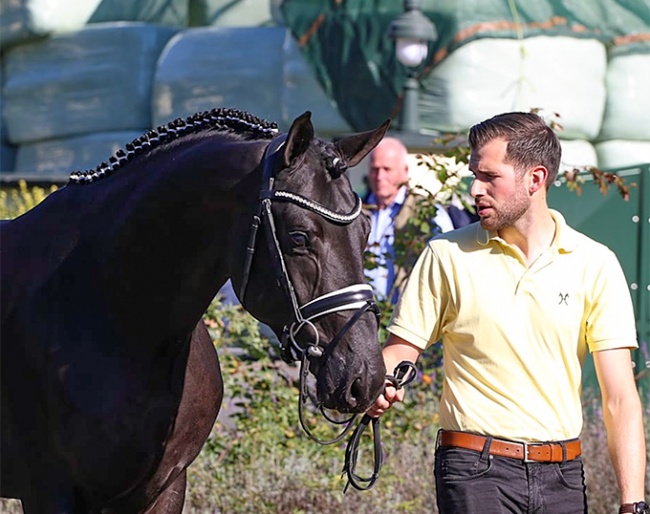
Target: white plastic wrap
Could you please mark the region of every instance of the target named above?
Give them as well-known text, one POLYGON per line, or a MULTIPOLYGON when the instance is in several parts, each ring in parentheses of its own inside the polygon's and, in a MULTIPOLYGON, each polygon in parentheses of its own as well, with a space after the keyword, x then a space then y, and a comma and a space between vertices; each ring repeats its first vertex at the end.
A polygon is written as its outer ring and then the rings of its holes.
POLYGON ((594 167, 598 167, 598 157, 595 148, 591 142, 584 140, 565 140, 561 139, 560 142, 562 150, 562 157, 560 167, 560 173, 566 170, 571 170, 575 168, 594 167))
POLYGON ((188 0, 19 0, 0 0, 0 47, 4 47, 40 36, 65 33, 81 29, 89 23, 128 21, 151 23, 175 27, 187 26, 188 17, 188 0))
POLYGON ((15 166, 15 172, 27 174, 42 174, 62 176, 68 176, 72 171, 93 169, 102 162, 106 162, 118 150, 142 134, 142 132, 130 132, 116 132, 98 133, 89 135, 24 144, 18 147, 15 166))
POLYGON ((80 29, 86 24, 95 10, 102 0, 0 0, 1 13, 0 18, 0 46, 4 47, 14 43, 40 36, 58 33, 63 33, 80 29))
POLYGON ((237 108, 271 121, 279 122, 282 115, 281 103, 283 74, 282 46, 287 29, 278 27, 236 28, 209 27, 184 30, 177 34, 167 45, 158 62, 154 83, 152 103, 153 126, 157 126, 179 117, 185 117, 194 113, 220 107, 237 108))
POLYGON ((453 132, 466 130, 475 123, 499 113, 516 110, 527 111, 535 107, 560 114, 564 129, 562 136, 567 139, 593 139, 599 134, 605 103, 606 50, 601 42, 591 39, 539 36, 522 40, 508 39, 479 39, 462 46, 445 58, 423 81, 424 91, 420 98, 422 127, 453 132))
POLYGON ((322 134, 332 134, 352 132, 351 127, 343 118, 324 92, 304 58, 297 43, 287 31, 285 38, 283 50, 284 54, 282 101, 282 124, 285 129, 289 127, 291 122, 305 111, 310 110, 317 130, 322 134))
POLYGON ((603 169, 611 169, 638 165, 643 164, 650 164, 650 141, 616 140, 609 140, 594 144, 598 157, 599 167, 603 169))
POLYGON ((606 80, 607 88, 607 96, 606 107, 600 135, 600 139, 621 139, 650 141, 650 51, 647 53, 629 54, 613 56, 608 63, 606 80))
POLYGON ((89 25, 81 31, 12 47, 4 56, 3 110, 9 141, 15 144, 23 144, 43 140, 106 131, 141 130, 151 127, 151 87, 156 62, 164 46, 176 30, 153 25, 126 22, 89 25))

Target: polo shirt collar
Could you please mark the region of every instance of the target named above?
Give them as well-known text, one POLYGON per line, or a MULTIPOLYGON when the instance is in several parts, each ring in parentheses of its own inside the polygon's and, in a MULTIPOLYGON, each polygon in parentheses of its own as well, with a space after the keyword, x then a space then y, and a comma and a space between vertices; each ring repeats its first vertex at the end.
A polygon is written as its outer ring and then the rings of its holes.
MULTIPOLYGON (((557 211, 553 209, 549 209, 550 213, 554 220, 556 225, 556 231, 552 246, 559 252, 570 252, 574 250, 577 244, 576 232, 568 226, 563 216, 557 211)), ((491 241, 503 241, 498 235, 496 231, 483 229, 479 223, 476 223, 477 231, 477 243, 483 246, 487 245, 491 241)))

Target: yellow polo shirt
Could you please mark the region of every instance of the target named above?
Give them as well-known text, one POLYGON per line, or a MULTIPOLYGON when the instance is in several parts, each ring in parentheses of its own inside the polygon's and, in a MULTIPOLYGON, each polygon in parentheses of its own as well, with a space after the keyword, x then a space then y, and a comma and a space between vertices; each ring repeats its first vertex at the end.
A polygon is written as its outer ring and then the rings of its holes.
POLYGON ((581 388, 581 368, 587 351, 637 347, 633 308, 625 277, 616 256, 606 247, 569 227, 558 212, 550 211, 557 225, 553 244, 528 268, 516 249, 492 232, 483 229, 476 223, 432 239, 417 261, 393 314, 388 331, 423 349, 442 339, 445 376, 440 408, 441 427, 450 430, 461 430, 526 442, 563 440, 578 437, 582 429, 581 388))

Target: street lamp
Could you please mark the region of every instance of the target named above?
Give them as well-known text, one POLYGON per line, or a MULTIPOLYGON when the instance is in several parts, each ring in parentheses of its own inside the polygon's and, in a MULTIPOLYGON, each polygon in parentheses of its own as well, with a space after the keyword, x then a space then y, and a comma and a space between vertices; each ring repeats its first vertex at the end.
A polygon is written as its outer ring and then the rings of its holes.
POLYGON ((416 69, 424 62, 428 53, 428 42, 437 40, 436 29, 432 22, 421 13, 421 0, 404 0, 404 13, 391 22, 388 28, 388 36, 395 40, 395 48, 397 60, 407 68, 408 75, 404 84, 403 101, 400 117, 400 131, 407 133, 419 133, 418 94, 419 86, 416 69))

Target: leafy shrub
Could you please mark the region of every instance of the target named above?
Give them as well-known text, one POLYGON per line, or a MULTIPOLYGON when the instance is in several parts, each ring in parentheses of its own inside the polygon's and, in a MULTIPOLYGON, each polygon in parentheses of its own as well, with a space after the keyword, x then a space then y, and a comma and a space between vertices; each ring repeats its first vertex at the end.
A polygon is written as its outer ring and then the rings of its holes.
POLYGON ((53 185, 47 189, 36 186, 28 186, 24 179, 18 182, 18 188, 4 188, 0 189, 0 219, 12 219, 26 212, 35 206, 43 200, 51 193, 57 190, 57 186, 53 185))

